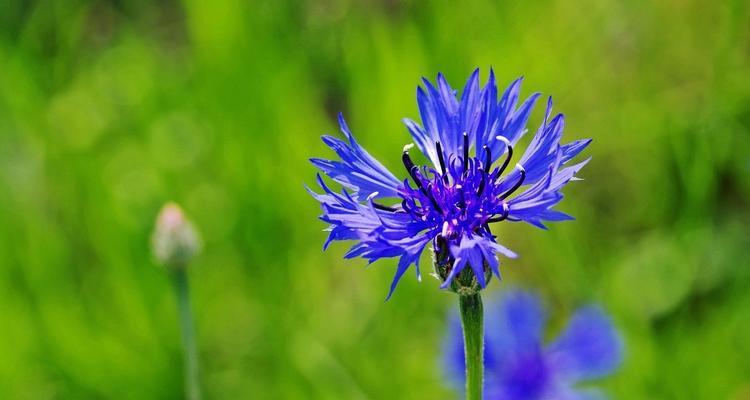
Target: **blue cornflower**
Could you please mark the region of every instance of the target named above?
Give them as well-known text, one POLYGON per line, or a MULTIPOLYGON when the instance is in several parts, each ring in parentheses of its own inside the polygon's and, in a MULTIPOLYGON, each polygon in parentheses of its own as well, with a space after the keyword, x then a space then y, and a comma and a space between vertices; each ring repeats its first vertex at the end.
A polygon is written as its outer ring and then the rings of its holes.
POLYGON ((570 166, 565 165, 590 143, 590 138, 560 145, 564 122, 562 113, 551 117, 551 97, 548 102, 544 120, 514 168, 509 168, 516 144, 525 133, 527 120, 539 94, 534 94, 518 105, 521 79, 514 81, 499 99, 493 71, 483 89, 479 84, 479 70, 475 70, 467 82, 459 99, 442 74, 438 74, 436 86, 426 79, 416 92, 422 125, 408 119, 404 121, 417 147, 431 162, 432 166, 416 166, 410 155, 411 145, 404 147, 402 160, 410 179, 400 180, 359 145, 341 115, 338 122, 347 141, 325 135, 322 140, 336 152, 341 160, 311 159, 312 163, 333 180, 344 187, 341 192, 332 189, 317 175, 323 194, 309 191, 323 206, 322 220, 329 224, 330 233, 324 249, 334 240, 356 240, 345 258, 363 257, 371 263, 381 258, 400 257, 398 267, 389 292, 390 296, 399 280, 411 264, 415 264, 418 279, 420 275, 418 261, 425 246, 432 241, 436 257, 436 272, 443 281, 442 288, 450 287, 456 290, 455 278, 476 289, 483 288, 493 273, 499 277, 497 253, 514 259, 514 252, 497 243, 489 224, 502 221, 524 221, 545 229, 544 222, 573 219, 568 214, 552 209, 563 197, 560 190, 589 160, 570 166))
MULTIPOLYGON (((622 341, 611 321, 599 306, 586 306, 577 310, 566 327, 557 339, 545 345, 543 339, 546 317, 539 298, 534 294, 518 290, 512 290, 504 294, 500 301, 491 302, 487 308, 484 360, 485 364, 485 400, 589 400, 606 398, 601 392, 592 388, 578 388, 577 383, 610 375, 622 362, 622 341)), ((457 388, 463 388, 464 367, 464 348, 460 322, 457 316, 452 316, 444 354, 444 364, 449 382, 457 388)))

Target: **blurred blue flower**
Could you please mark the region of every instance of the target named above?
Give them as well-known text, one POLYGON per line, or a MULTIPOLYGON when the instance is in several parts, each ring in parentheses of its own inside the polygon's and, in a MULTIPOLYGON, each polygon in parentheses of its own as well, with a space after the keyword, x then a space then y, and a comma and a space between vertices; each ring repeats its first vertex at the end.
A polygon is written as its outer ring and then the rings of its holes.
MULTIPOLYGON (((612 323, 602 309, 596 306, 587 306, 577 310, 559 337, 545 346, 543 339, 546 317, 539 298, 531 293, 513 289, 505 293, 499 301, 490 302, 486 310, 485 349, 485 398, 489 400, 585 400, 606 398, 600 391, 592 388, 578 388, 577 383, 610 375, 622 362, 622 341, 612 323)), ((457 388, 463 388, 465 364, 461 325, 458 316, 452 316, 444 353, 444 364, 449 382, 457 388)))
POLYGON ((499 277, 497 253, 514 259, 515 253, 497 243, 489 224, 502 221, 523 221, 545 229, 544 222, 573 219, 568 214, 552 209, 562 198, 561 190, 589 160, 569 166, 564 166, 590 143, 590 138, 560 145, 564 122, 562 113, 551 117, 551 97, 548 102, 544 120, 517 164, 507 172, 516 144, 526 131, 526 124, 538 94, 534 94, 518 105, 521 79, 514 81, 499 98, 494 75, 490 70, 489 81, 482 89, 479 84, 479 70, 475 70, 466 84, 459 99, 442 74, 438 74, 436 86, 426 79, 416 92, 422 125, 408 119, 404 121, 416 145, 431 162, 432 166, 416 166, 410 155, 411 144, 404 148, 402 160, 410 179, 401 181, 359 145, 340 114, 339 123, 346 141, 325 135, 322 140, 338 154, 339 160, 312 158, 312 163, 333 180, 344 187, 341 192, 329 188, 319 174, 317 180, 324 193, 309 192, 322 204, 322 220, 329 224, 330 234, 324 248, 336 239, 357 241, 344 257, 363 257, 371 263, 381 258, 400 257, 398 267, 390 289, 389 298, 403 273, 414 263, 419 278, 419 257, 430 240, 437 252, 439 239, 449 254, 442 288, 448 287, 456 276, 469 264, 480 287, 486 285, 485 265, 499 277))

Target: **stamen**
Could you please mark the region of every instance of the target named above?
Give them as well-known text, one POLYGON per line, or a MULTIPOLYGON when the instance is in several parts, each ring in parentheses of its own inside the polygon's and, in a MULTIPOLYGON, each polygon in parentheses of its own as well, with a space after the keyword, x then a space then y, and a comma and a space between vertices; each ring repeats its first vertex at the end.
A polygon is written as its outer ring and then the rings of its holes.
POLYGON ((412 199, 412 205, 409 205, 406 199, 404 199, 401 204, 402 209, 406 212, 408 213, 417 215, 419 217, 423 217, 423 213, 422 213, 420 208, 418 208, 416 204, 412 199))
POLYGON ((442 210, 441 208, 434 197, 433 198, 432 192, 433 184, 429 183, 425 192, 423 192, 429 199, 433 206, 437 211, 437 212, 442 214, 442 210))
POLYGON ((510 143, 505 137, 501 136, 498 136, 495 138, 501 141, 506 145, 507 153, 507 154, 506 158, 501 167, 498 174, 498 177, 501 176, 509 164, 510 161, 513 155, 513 148, 510 143))
POLYGON ((487 177, 489 177, 489 173, 491 161, 491 151, 489 147, 485 145, 483 148, 485 155, 485 159, 483 167, 484 174, 481 175, 480 179, 480 183, 476 192, 477 197, 481 196, 482 193, 485 186, 485 182, 487 177))
POLYGON ((524 181, 526 176, 526 172, 524 168, 519 164, 516 164, 516 168, 518 168, 520 173, 520 178, 515 184, 515 185, 499 197, 500 200, 503 200, 512 194, 522 185, 524 181))
MULTIPOLYGON (((418 167, 415 166, 409 155, 409 150, 415 145, 409 144, 404 147, 402 157, 402 161, 409 174, 412 178, 417 186, 424 192, 423 184, 418 174, 418 167)), ((424 194, 427 195, 427 193, 424 194)))
POLYGON ((462 189, 462 185, 456 185, 455 187, 458 192, 459 196, 458 208, 465 211, 466 205, 466 203, 463 190, 462 189))
POLYGON ((394 207, 387 206, 377 203, 373 201, 372 203, 374 208, 385 211, 394 212, 400 211, 400 210, 394 207))
POLYGON ((439 163, 441 168, 442 176, 445 183, 445 184, 449 184, 449 177, 446 168, 444 156, 443 152, 442 147, 439 141, 437 141, 436 144, 436 149, 438 156, 439 163))
POLYGON ((409 150, 415 145, 411 144, 408 144, 403 147, 402 161, 407 171, 411 174, 411 169, 415 166, 411 159, 409 155, 409 150))
POLYGON ((401 203, 401 208, 410 213, 411 213, 412 210, 410 206, 409 207, 406 199, 403 199, 401 203))
POLYGON ((476 193, 477 197, 480 197, 483 191, 485 184, 485 176, 483 173, 480 178, 480 183, 476 193))
POLYGON ((409 155, 409 150, 415 145, 409 144, 403 147, 402 161, 409 174, 417 186, 422 192, 426 197, 431 197, 424 187, 421 179, 418 173, 418 167, 415 166, 409 155))
POLYGON ((445 161, 443 152, 442 147, 439 141, 437 141, 435 145, 441 170, 444 179, 448 184, 448 179, 446 171, 445 161))
POLYGON ((509 212, 509 208, 508 204, 504 202, 503 205, 503 212, 501 216, 488 219, 486 223, 490 223, 499 222, 505 220, 508 216, 509 212))
MULTIPOLYGON (((442 214, 442 210, 438 203, 432 195, 431 191, 425 188, 421 179, 418 172, 418 167, 415 166, 409 155, 409 150, 415 145, 411 144, 407 144, 403 149, 402 161, 415 183, 423 194, 428 198, 433 206, 437 211, 437 212, 442 214)), ((432 188, 432 183, 428 183, 428 188, 432 188)))

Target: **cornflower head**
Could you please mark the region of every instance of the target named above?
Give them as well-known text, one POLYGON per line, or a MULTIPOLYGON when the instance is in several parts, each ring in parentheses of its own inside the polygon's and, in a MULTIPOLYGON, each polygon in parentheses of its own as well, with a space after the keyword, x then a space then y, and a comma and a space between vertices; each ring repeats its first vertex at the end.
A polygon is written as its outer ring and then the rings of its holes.
POLYGON ((492 275, 500 276, 498 254, 515 259, 515 253, 498 243, 490 228, 491 224, 503 221, 523 221, 544 229, 544 222, 573 219, 568 214, 552 209, 562 198, 561 190, 589 160, 573 165, 567 164, 590 143, 590 138, 560 145, 564 122, 563 114, 551 115, 552 102, 550 97, 543 121, 525 151, 518 157, 514 147, 527 131, 526 124, 539 94, 534 94, 519 104, 520 78, 513 82, 499 98, 493 70, 484 88, 479 85, 479 70, 475 70, 466 83, 460 97, 440 73, 435 84, 423 78, 423 87, 417 88, 417 103, 423 124, 407 119, 403 120, 414 141, 403 148, 402 160, 408 179, 400 180, 358 144, 343 118, 339 114, 339 126, 346 140, 324 135, 323 140, 338 156, 338 160, 314 158, 310 161, 323 173, 343 187, 339 190, 331 189, 318 174, 317 179, 323 193, 308 190, 321 204, 323 212, 321 219, 328 224, 329 236, 323 248, 338 240, 356 241, 344 258, 364 257, 370 263, 382 258, 399 257, 399 263, 389 291, 389 298, 403 274, 413 263, 419 280, 419 259, 425 247, 431 243, 434 251, 436 275, 442 280, 441 288, 449 288, 461 294, 472 294, 485 287, 492 275), (416 165, 411 156, 415 146, 426 156, 431 165, 416 165))
MULTIPOLYGON (((484 395, 486 400, 551 400, 555 399, 582 400, 602 399, 606 397, 598 389, 578 387, 579 383, 606 376, 615 371, 622 362, 623 345, 621 339, 609 318, 600 307, 592 305, 582 307, 576 311, 560 335, 547 345, 543 343, 546 316, 538 296, 524 291, 512 290, 507 292, 497 301, 490 301, 487 307, 486 329, 484 353, 485 366, 484 395)), ((449 383, 457 389, 462 387, 465 363, 461 326, 457 316, 451 316, 448 338, 445 342, 443 366, 449 383)))

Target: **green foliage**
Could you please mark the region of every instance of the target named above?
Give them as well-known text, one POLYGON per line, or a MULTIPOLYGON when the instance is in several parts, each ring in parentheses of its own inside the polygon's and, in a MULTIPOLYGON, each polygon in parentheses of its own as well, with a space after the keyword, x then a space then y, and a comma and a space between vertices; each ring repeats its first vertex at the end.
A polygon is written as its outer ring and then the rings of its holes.
POLYGON ((548 300, 557 328, 575 306, 591 300, 605 304, 626 336, 627 356, 623 369, 603 384, 614 397, 628 399, 745 399, 750 391, 750 264, 750 10, 746 2, 658 1, 511 2, 315 1, 244 2, 240 0, 167 2, 10 1, 0 14, 0 294, 0 398, 176 398, 182 396, 182 364, 176 305, 167 274, 151 260, 148 245, 154 217, 166 200, 181 203, 204 237, 204 250, 190 271, 204 387, 207 398, 416 399, 449 398, 438 363, 447 309, 456 307, 453 293, 439 292, 437 280, 405 277, 391 300, 384 302, 396 262, 383 262, 365 270, 362 261, 342 261, 343 244, 321 252, 324 236, 316 205, 302 187, 315 181, 307 157, 330 155, 318 136, 336 131, 334 114, 343 110, 360 141, 388 166, 399 171, 400 148, 410 140, 400 118, 417 116, 414 93, 419 77, 443 72, 458 86, 474 67, 494 67, 501 84, 525 74, 525 94, 543 90, 567 116, 566 139, 594 137, 584 183, 569 185, 562 208, 578 218, 543 232, 529 226, 502 224, 501 239, 522 258, 504 262, 504 281, 492 283, 489 293, 514 284, 538 288, 548 300))

